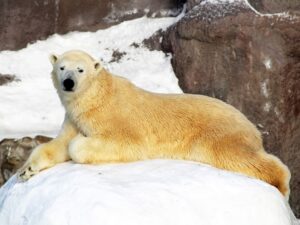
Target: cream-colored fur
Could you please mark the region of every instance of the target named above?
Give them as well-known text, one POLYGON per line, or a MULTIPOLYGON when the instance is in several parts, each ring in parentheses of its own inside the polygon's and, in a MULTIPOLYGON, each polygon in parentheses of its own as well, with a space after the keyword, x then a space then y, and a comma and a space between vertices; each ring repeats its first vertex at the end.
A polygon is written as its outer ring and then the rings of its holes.
POLYGON ((34 150, 28 161, 20 172, 20 176, 25 180, 42 170, 71 159, 76 162, 93 164, 113 162, 126 162, 149 159, 160 158, 183 159, 206 163, 219 168, 240 173, 263 180, 275 186, 287 197, 289 196, 289 184, 290 174, 288 168, 276 157, 265 152, 262 143, 261 135, 254 125, 241 113, 233 107, 217 99, 200 95, 178 94, 158 94, 145 91, 135 86, 126 79, 113 75, 100 66, 101 65, 85 53, 80 51, 70 51, 60 56, 51 56, 53 67, 52 78, 66 112, 65 120, 61 131, 57 138, 46 144, 41 145, 34 150), (61 84, 71 70, 75 83, 75 89, 70 92, 64 91, 61 84), (85 70, 79 74, 79 69, 85 70))

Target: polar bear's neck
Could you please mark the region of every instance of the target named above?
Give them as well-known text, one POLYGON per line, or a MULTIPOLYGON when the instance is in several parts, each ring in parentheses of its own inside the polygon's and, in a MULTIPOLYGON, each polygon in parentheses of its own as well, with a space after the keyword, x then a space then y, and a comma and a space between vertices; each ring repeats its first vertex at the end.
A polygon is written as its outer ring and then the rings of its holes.
POLYGON ((67 100, 63 101, 63 105, 64 105, 67 113, 72 122, 76 124, 78 128, 83 129, 87 129, 81 131, 86 134, 90 133, 89 131, 89 127, 92 126, 93 121, 90 119, 91 115, 101 115, 101 111, 103 111, 106 105, 109 104, 112 95, 112 77, 105 71, 98 76, 87 84, 88 88, 84 91, 74 96, 71 100, 67 100))

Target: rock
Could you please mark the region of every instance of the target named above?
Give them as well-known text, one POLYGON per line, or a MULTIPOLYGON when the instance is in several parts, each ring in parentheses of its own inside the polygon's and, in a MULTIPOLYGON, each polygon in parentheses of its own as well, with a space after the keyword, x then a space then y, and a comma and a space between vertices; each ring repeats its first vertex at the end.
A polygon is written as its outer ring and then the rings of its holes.
POLYGON ((115 49, 114 51, 113 49, 112 58, 110 61, 110 63, 114 62, 118 62, 128 53, 120 51, 117 49, 115 49))
POLYGON ((172 160, 149 160, 130 163, 120 163, 97 165, 86 165, 70 163, 64 163, 43 171, 24 183, 18 182, 16 177, 11 178, 0 190, 0 224, 25 224, 30 221, 30 225, 39 225, 43 224, 52 225, 63 224, 74 225, 97 225, 101 224, 110 225, 120 224, 125 225, 192 225, 199 224, 206 225, 210 224, 217 225, 298 225, 286 201, 276 188, 259 180, 193 162, 172 160))
POLYGON ((194 6, 198 5, 205 0, 188 0, 186 4, 187 10, 187 11, 191 10, 194 6))
POLYGON ((43 136, 37 136, 33 138, 27 137, 26 137, 19 139, 3 139, 0 143, 0 168, 1 172, 0 177, 0 186, 6 182, 25 162, 29 156, 33 148, 40 144, 45 143, 51 140, 51 138, 43 136))
POLYGON ((252 11, 245 2, 236 1, 230 4, 225 2, 217 4, 213 4, 206 1, 194 7, 175 25, 168 29, 163 41, 164 51, 173 53, 172 65, 180 85, 184 92, 202 94, 207 95, 221 99, 238 108, 254 123, 258 126, 263 135, 265 149, 281 158, 288 166, 292 172, 291 187, 291 204, 298 217, 300 216, 300 103, 300 17, 285 15, 261 16, 252 11))
POLYGON ((155 50, 161 51, 163 49, 161 49, 163 37, 165 33, 161 28, 160 30, 156 31, 150 38, 146 39, 141 43, 150 50, 152 51, 155 50))
POLYGON ((66 0, 62 1, 58 0, 38 0, 40 1, 30 0, 25 1, 19 0, 4 0, 0 2, 0 23, 1 27, 0 38, 0 50, 14 50, 22 48, 28 44, 39 39, 43 39, 54 33, 58 33, 63 34, 73 30, 86 31, 94 31, 100 28, 107 27, 125 20, 136 18, 145 15, 153 17, 166 16, 171 15, 175 16, 179 13, 185 0, 153 0, 150 2, 146 0, 100 0, 80 0, 76 1, 66 0))
POLYGON ((251 5, 257 10, 262 13, 277 13, 286 12, 299 14, 300 12, 300 1, 298 0, 288 0, 284 1, 280 0, 248 0, 251 5))
POLYGON ((0 86, 3 85, 4 85, 11 82, 15 81, 19 81, 21 80, 15 77, 17 76, 13 75, 5 74, 0 74, 0 86))

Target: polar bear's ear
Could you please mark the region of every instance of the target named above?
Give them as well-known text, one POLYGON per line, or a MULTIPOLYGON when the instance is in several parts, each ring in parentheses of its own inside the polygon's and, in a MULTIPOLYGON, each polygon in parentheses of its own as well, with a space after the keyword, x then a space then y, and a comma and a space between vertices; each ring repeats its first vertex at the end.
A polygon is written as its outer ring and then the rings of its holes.
POLYGON ((58 56, 57 56, 53 54, 52 53, 49 57, 50 61, 52 64, 53 66, 55 64, 58 59, 58 56))
POLYGON ((95 62, 94 64, 94 68, 98 71, 100 71, 102 68, 101 64, 99 63, 101 62, 95 62))

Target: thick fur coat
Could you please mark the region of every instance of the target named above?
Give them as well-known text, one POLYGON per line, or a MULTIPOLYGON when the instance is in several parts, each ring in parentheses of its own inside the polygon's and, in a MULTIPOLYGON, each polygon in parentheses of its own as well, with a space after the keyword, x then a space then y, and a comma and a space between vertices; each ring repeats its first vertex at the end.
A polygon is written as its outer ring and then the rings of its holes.
POLYGON ((46 144, 41 145, 34 150, 28 161, 20 172, 20 176, 25 180, 42 170, 71 159, 76 162, 94 164, 114 162, 128 162, 147 159, 166 158, 190 160, 209 164, 215 167, 240 173, 265 181, 278 188, 284 196, 289 197, 289 184, 290 174, 288 169, 278 158, 265 152, 260 133, 256 128, 243 114, 233 107, 217 99, 201 95, 179 94, 159 94, 148 92, 137 87, 127 80, 111 74, 89 55, 80 51, 69 51, 60 56, 50 56, 53 67, 52 75, 53 81, 66 112, 65 120, 60 133, 57 138, 46 144))

